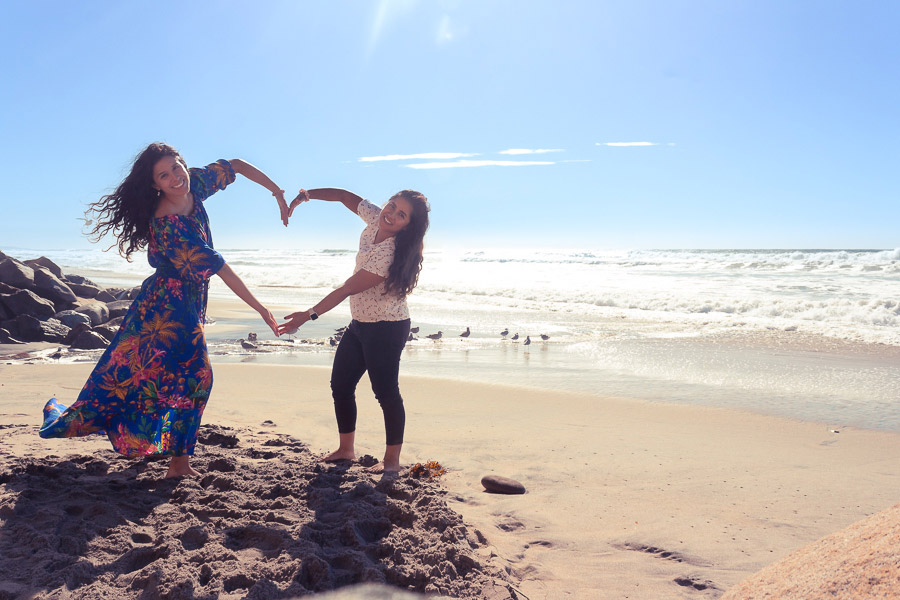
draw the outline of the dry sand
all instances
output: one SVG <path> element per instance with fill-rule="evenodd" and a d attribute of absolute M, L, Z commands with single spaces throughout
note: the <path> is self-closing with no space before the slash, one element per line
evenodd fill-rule
<path fill-rule="evenodd" d="M 93 586 L 103 577 L 119 583 L 124 568 L 132 579 L 162 589 L 174 585 L 173 571 L 198 593 L 207 578 L 239 599 L 263 579 L 279 589 L 288 589 L 288 580 L 308 588 L 302 571 L 320 566 L 323 587 L 371 578 L 406 585 L 420 577 L 451 595 L 465 595 L 486 584 L 493 593 L 537 599 L 714 598 L 763 567 L 812 542 L 896 503 L 900 480 L 900 434 L 846 429 L 834 434 L 826 426 L 731 411 L 422 378 L 401 378 L 408 420 L 403 462 L 409 464 L 436 459 L 450 470 L 436 484 L 406 479 L 385 483 L 362 473 L 360 463 L 330 471 L 316 468 L 310 454 L 332 450 L 336 439 L 326 368 L 216 364 L 214 389 L 204 420 L 207 425 L 232 428 L 240 443 L 232 449 L 213 443 L 200 446 L 195 461 L 205 477 L 176 484 L 154 483 L 165 463 L 117 459 L 104 440 L 40 440 L 36 434 L 42 405 L 51 394 L 70 402 L 84 383 L 92 365 L 0 365 L 0 423 L 15 425 L 0 431 L 0 513 L 4 548 L 10 548 L 11 522 L 22 526 L 50 521 L 31 542 L 38 553 L 71 550 L 74 580 Z M 359 393 L 358 453 L 379 456 L 384 447 L 381 413 L 364 380 Z M 338 516 L 340 506 L 327 509 L 328 518 L 316 518 L 331 495 L 346 499 L 357 493 L 366 504 L 393 505 L 395 513 Z M 488 472 L 520 480 L 529 490 L 524 496 L 485 494 L 479 480 Z M 337 563 L 331 546 L 345 539 L 362 546 Z M 113 495 L 115 512 L 95 508 L 106 493 Z M 455 538 L 427 537 L 441 529 L 455 531 Z M 411 580 L 390 580 L 402 565 Z M 20 505 L 34 512 L 28 519 L 16 518 Z M 422 532 L 402 527 L 421 520 Z M 313 483 L 327 481 L 320 498 Z M 112 520 L 94 528 L 92 518 Z M 73 484 L 80 497 L 64 494 Z M 13 561 L 3 552 L 4 569 Z"/>

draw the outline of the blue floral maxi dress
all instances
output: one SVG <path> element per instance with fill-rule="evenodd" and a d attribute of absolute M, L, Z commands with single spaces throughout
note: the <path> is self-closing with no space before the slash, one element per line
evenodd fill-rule
<path fill-rule="evenodd" d="M 152 219 L 147 261 L 157 271 L 143 282 L 140 292 L 124 316 L 120 329 L 100 359 L 74 404 L 67 408 L 54 398 L 45 405 L 40 437 L 73 437 L 105 432 L 116 451 L 128 456 L 155 455 L 192 456 L 201 419 L 212 385 L 212 374 L 204 332 L 209 279 L 225 264 L 224 258 L 213 249 L 211 233 L 203 201 L 235 180 L 235 172 L 228 161 L 221 160 L 206 167 L 189 169 L 194 207 L 191 215 L 169 215 Z"/>

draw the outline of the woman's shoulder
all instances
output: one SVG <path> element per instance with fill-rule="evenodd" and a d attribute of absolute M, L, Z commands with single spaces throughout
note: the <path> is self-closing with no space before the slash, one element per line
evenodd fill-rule
<path fill-rule="evenodd" d="M 196 198 L 202 201 L 217 191 L 224 189 L 228 185 L 234 182 L 236 178 L 236 174 L 229 160 L 220 159 L 204 167 L 193 167 L 189 169 L 191 181 L 191 190 L 194 194 Z"/>

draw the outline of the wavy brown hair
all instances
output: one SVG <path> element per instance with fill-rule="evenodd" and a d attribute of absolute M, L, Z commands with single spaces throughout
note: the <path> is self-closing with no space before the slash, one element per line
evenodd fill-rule
<path fill-rule="evenodd" d="M 426 197 L 420 191 L 408 190 L 403 190 L 392 196 L 391 200 L 402 196 L 410 203 L 412 210 L 409 222 L 406 227 L 395 235 L 395 251 L 393 261 L 389 269 L 388 276 L 385 282 L 385 293 L 391 293 L 401 296 L 405 296 L 412 292 L 417 284 L 423 261 L 424 237 L 429 225 L 429 216 L 430 208 Z"/>
<path fill-rule="evenodd" d="M 160 199 L 158 191 L 154 189 L 153 169 L 157 162 L 165 156 L 172 156 L 187 168 L 184 160 L 175 148 L 163 143 L 152 143 L 137 156 L 128 175 L 112 194 L 105 195 L 98 201 L 90 204 L 87 213 L 95 212 L 97 222 L 89 236 L 93 242 L 97 242 L 111 231 L 118 242 L 108 248 L 118 245 L 119 253 L 128 260 L 133 252 L 143 249 L 150 241 L 150 225 Z"/>

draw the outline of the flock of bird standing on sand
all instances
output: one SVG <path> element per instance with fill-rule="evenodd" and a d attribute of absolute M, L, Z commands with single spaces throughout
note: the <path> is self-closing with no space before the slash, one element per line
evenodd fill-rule
<path fill-rule="evenodd" d="M 246 350 L 254 350 L 258 349 L 256 333 L 251 332 L 246 339 L 240 339 L 241 347 Z M 338 344 L 347 328 L 347 326 L 343 326 L 335 330 L 335 334 L 328 339 L 329 345 L 333 347 Z M 500 332 L 501 339 L 515 341 L 519 341 L 519 334 L 515 333 L 510 339 L 508 327 Z M 421 330 L 418 326 L 410 328 L 408 341 L 412 341 L 420 339 L 416 335 Z M 425 337 L 434 341 L 440 341 L 443 337 L 443 332 L 439 330 L 436 333 L 428 334 Z M 458 337 L 467 338 L 471 335 L 471 329 L 467 326 L 465 331 L 461 333 Z M 526 347 L 531 344 L 531 338 L 527 334 L 523 343 Z M 541 340 L 545 341 L 549 340 L 550 336 L 545 334 L 540 334 Z M 289 341 L 293 342 L 292 337 Z"/>

